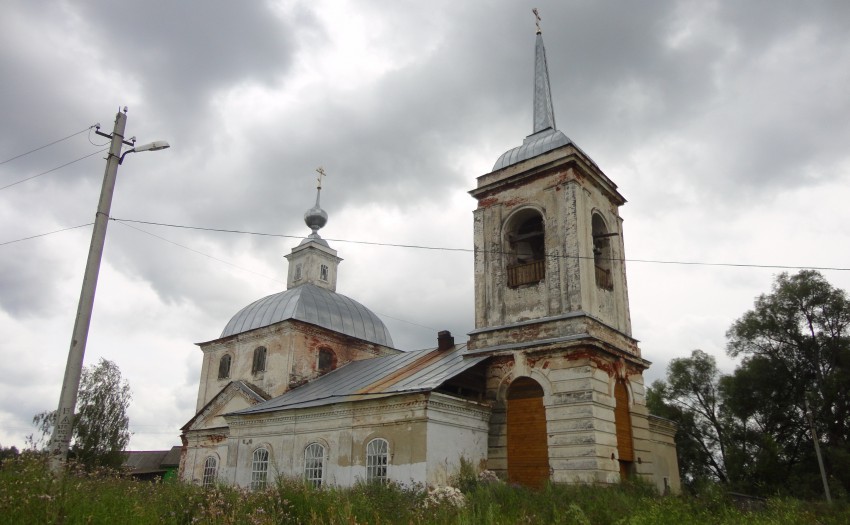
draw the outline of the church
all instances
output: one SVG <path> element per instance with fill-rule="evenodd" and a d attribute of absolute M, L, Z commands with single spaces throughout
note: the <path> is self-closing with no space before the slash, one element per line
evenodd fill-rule
<path fill-rule="evenodd" d="M 259 490 L 280 477 L 300 479 L 315 486 L 350 486 L 358 482 L 448 484 L 463 460 L 508 482 L 537 487 L 550 483 L 613 484 L 632 476 L 645 479 L 664 493 L 680 491 L 673 423 L 647 413 L 643 373 L 649 366 L 631 332 L 622 222 L 618 209 L 627 201 L 592 159 L 556 127 L 543 39 L 539 27 L 536 34 L 532 132 L 520 145 L 504 153 L 469 193 L 478 203 L 473 215 L 475 327 L 464 344 L 445 331 L 435 334 L 435 348 L 411 352 L 398 350 L 382 320 L 364 305 L 335 291 L 341 259 L 319 232 L 329 218 L 320 205 L 321 172 L 315 204 L 304 216 L 311 233 L 288 254 L 287 290 L 255 301 L 234 314 L 216 339 L 198 344 L 203 355 L 196 413 L 182 429 L 181 480 L 202 484 L 227 483 Z"/>

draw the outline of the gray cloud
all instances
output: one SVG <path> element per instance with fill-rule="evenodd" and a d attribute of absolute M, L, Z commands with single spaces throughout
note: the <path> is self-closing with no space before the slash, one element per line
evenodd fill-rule
<path fill-rule="evenodd" d="M 208 2 L 199 7 L 159 1 L 141 7 L 104 2 L 57 3 L 46 9 L 28 2 L 11 2 L 0 20 L 0 115 L 0 161 L 100 121 L 107 132 L 119 105 L 129 105 L 128 132 L 141 140 L 168 139 L 173 147 L 160 153 L 130 156 L 120 170 L 113 217 L 304 236 L 302 215 L 315 199 L 314 169 L 322 164 L 329 173 L 321 200 L 331 219 L 322 234 L 329 238 L 470 247 L 473 200 L 465 194 L 503 151 L 518 145 L 531 130 L 533 23 L 530 6 L 515 2 L 357 3 L 357 10 L 340 15 L 338 6 L 322 2 Z M 793 2 L 712 3 L 661 0 L 649 2 L 540 2 L 558 125 L 616 181 L 630 202 L 624 209 L 627 254 L 648 259 L 815 263 L 847 260 L 842 194 L 848 181 L 850 47 L 845 36 L 850 10 L 843 2 L 817 2 L 802 10 Z M 163 426 L 175 430 L 191 416 L 201 356 L 192 343 L 215 338 L 231 315 L 251 301 L 284 288 L 286 252 L 299 241 L 130 224 L 196 251 L 192 251 L 113 222 L 109 231 L 87 363 L 103 356 L 116 359 L 133 383 L 139 428 L 133 446 L 166 447 L 177 438 L 156 434 L 142 414 L 165 413 Z M 0 248 L 0 327 L 15 347 L 0 347 L 0 360 L 25 362 L 18 380 L 0 382 L 1 399 L 30 399 L 29 404 L 2 403 L 0 415 L 12 428 L 26 427 L 33 411 L 54 406 L 88 242 L 88 230 L 77 230 Z M 334 242 L 343 259 L 339 290 L 384 315 L 398 345 L 410 349 L 433 345 L 434 330 L 449 328 L 459 341 L 472 326 L 472 266 L 468 254 L 434 253 Z M 774 270 L 751 272 L 628 264 L 635 335 L 660 365 L 697 347 L 722 355 L 724 329 L 768 286 Z M 92 221 L 104 163 L 100 155 L 0 192 L 0 242 Z M 96 151 L 84 134 L 0 167 L 0 187 Z M 20 433 L 0 432 L 0 442 L 20 442 Z M 846 288 L 850 283 L 841 272 L 827 275 Z M 149 374 L 149 360 L 172 364 Z"/>

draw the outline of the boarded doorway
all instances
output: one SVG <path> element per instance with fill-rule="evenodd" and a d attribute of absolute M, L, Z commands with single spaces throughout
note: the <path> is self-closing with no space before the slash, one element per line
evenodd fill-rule
<path fill-rule="evenodd" d="M 549 479 L 548 447 L 545 409 L 543 403 L 543 389 L 535 380 L 523 376 L 512 382 L 507 392 L 507 442 L 508 476 L 510 482 L 532 487 L 542 487 Z"/>
<path fill-rule="evenodd" d="M 615 384 L 614 392 L 615 396 L 615 422 L 620 475 L 622 480 L 626 480 L 631 474 L 633 468 L 634 454 L 632 428 L 629 406 L 629 401 L 627 389 L 623 381 L 619 380 Z"/>

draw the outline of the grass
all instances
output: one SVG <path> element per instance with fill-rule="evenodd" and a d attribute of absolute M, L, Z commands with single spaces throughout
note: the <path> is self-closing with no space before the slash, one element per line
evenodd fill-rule
<path fill-rule="evenodd" d="M 61 478 L 52 477 L 40 456 L 26 454 L 0 464 L 0 523 L 5 524 L 241 524 L 493 524 L 621 524 L 684 525 L 692 523 L 730 524 L 850 524 L 850 508 L 844 501 L 831 505 L 788 499 L 769 499 L 761 510 L 751 511 L 740 510 L 719 490 L 709 490 L 700 497 L 659 497 L 650 486 L 637 482 L 607 488 L 582 485 L 552 485 L 538 491 L 496 483 L 481 483 L 466 475 L 455 483 L 464 490 L 466 504 L 459 509 L 447 503 L 429 504 L 428 492 L 421 487 L 364 484 L 346 489 L 333 488 L 313 489 L 296 480 L 282 480 L 268 490 L 255 492 L 224 486 L 207 489 L 178 482 L 152 483 L 139 481 L 108 471 L 89 472 L 75 471 Z"/>

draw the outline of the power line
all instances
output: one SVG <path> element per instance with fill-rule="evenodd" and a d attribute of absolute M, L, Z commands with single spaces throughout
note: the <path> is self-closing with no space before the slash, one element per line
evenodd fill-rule
<path fill-rule="evenodd" d="M 15 243 L 33 239 L 57 233 L 89 226 L 95 223 L 91 222 L 85 224 L 69 227 L 45 233 L 35 235 L 10 241 L 0 243 L 0 246 L 2 246 Z"/>
<path fill-rule="evenodd" d="M 136 227 L 120 222 L 121 225 L 151 236 L 163 241 L 185 249 L 214 260 L 233 267 L 270 280 L 276 282 L 286 284 L 285 282 L 272 277 L 267 276 L 246 268 L 237 265 L 228 261 L 223 260 L 181 244 Z"/>
<path fill-rule="evenodd" d="M 214 260 L 228 265 L 243 271 L 280 283 L 286 284 L 285 282 L 259 273 L 227 261 L 223 260 L 181 244 L 136 227 L 126 224 L 118 219 L 111 219 L 119 222 L 122 225 L 161 240 Z M 376 312 L 377 314 L 390 319 L 436 332 L 437 329 L 410 321 L 385 314 L 380 312 Z"/>
<path fill-rule="evenodd" d="M 0 162 L 0 165 L 4 164 L 22 157 L 53 145 L 73 137 L 77 135 L 87 131 L 95 126 L 91 126 L 62 138 L 58 139 L 54 141 L 21 154 L 15 156 Z"/>
<path fill-rule="evenodd" d="M 613 258 L 609 260 L 619 262 L 657 264 L 696 266 L 704 266 L 765 269 L 798 270 L 806 269 L 830 271 L 850 271 L 850 268 L 815 266 L 800 266 L 769 264 L 730 263 L 718 262 L 688 261 L 644 259 Z M 128 219 L 110 218 L 112 220 L 120 222 L 128 222 L 183 229 L 273 237 L 300 239 L 304 239 L 304 236 L 299 236 L 248 231 L 172 224 Z M 475 253 L 477 250 L 466 248 L 456 248 L 366 241 L 326 238 L 326 241 L 368 245 L 455 252 Z M 566 254 L 546 254 L 546 257 L 582 259 L 594 259 L 594 256 L 585 256 Z M 493 252 L 504 256 L 507 252 Z"/>
<path fill-rule="evenodd" d="M 7 185 L 0 188 L 0 191 L 16 185 L 52 172 L 85 159 L 92 156 L 104 152 L 109 148 L 105 148 L 79 158 L 59 166 L 38 174 L 28 177 Z"/>
<path fill-rule="evenodd" d="M 147 231 L 131 226 L 125 223 L 144 224 L 183 229 L 273 237 L 299 239 L 304 239 L 304 236 L 289 235 L 226 229 L 191 226 L 110 217 L 110 220 L 115 221 L 143 233 L 234 267 L 277 282 L 283 282 L 261 274 L 180 244 Z M 620 262 L 693 266 L 796 270 L 808 269 L 826 271 L 850 271 L 848 267 L 804 266 L 765 264 L 733 263 L 694 261 L 685 261 L 646 259 L 612 258 L 611 261 Z M 403 244 L 328 238 L 327 241 L 380 246 L 455 252 L 476 253 L 475 249 L 428 246 L 409 244 Z M 93 224 L 89 223 L 1 243 L 0 246 L 32 239 Z M 582 259 L 593 259 L 594 257 L 575 255 L 546 254 L 547 257 Z M 494 252 L 499 255 L 506 252 Z"/>

